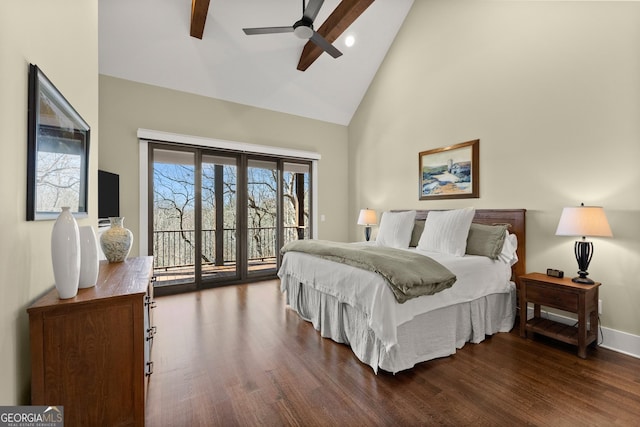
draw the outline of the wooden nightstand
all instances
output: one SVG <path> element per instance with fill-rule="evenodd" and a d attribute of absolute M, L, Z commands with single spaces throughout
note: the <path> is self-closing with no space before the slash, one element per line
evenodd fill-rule
<path fill-rule="evenodd" d="M 547 336 L 564 342 L 578 346 L 578 356 L 586 359 L 586 347 L 593 342 L 597 344 L 598 334 L 598 289 L 601 284 L 597 282 L 591 285 L 586 285 L 572 282 L 570 278 L 554 278 L 541 273 L 530 273 L 520 277 L 519 301 L 520 311 L 520 336 L 525 338 L 528 332 L 532 332 Z M 566 325 L 541 317 L 541 306 L 546 306 L 578 314 L 578 322 L 577 326 Z M 534 303 L 534 315 L 533 319 L 527 319 L 527 303 Z M 590 321 L 587 330 L 587 317 Z"/>

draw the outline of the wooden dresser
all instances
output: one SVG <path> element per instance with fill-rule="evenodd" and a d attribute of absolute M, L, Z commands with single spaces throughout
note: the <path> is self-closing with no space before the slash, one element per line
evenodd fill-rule
<path fill-rule="evenodd" d="M 97 286 L 80 290 L 75 298 L 60 300 L 55 287 L 27 309 L 29 315 L 32 377 L 31 405 L 58 405 L 64 407 L 65 426 L 144 426 L 146 381 L 152 371 L 151 350 L 155 329 L 152 322 L 151 309 L 154 305 L 152 281 L 153 257 L 137 257 L 118 263 L 101 262 Z"/>

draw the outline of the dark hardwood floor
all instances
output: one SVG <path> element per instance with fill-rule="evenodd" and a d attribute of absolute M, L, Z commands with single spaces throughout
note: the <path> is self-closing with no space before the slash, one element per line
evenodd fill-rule
<path fill-rule="evenodd" d="M 453 356 L 422 363 L 410 370 L 393 375 L 383 372 L 375 375 L 370 367 L 359 362 L 348 347 L 320 337 L 310 324 L 286 307 L 278 280 L 158 298 L 154 318 L 158 329 L 153 350 L 154 372 L 149 381 L 146 416 L 148 426 L 187 426 L 282 425 L 315 426 L 327 425 L 356 426 L 470 425 L 479 426 L 524 425 L 555 426 L 640 426 L 640 360 L 601 348 L 589 348 L 587 360 L 578 358 L 574 347 L 537 337 L 533 340 L 520 338 L 516 331 L 494 335 L 480 344 L 468 344 Z"/>

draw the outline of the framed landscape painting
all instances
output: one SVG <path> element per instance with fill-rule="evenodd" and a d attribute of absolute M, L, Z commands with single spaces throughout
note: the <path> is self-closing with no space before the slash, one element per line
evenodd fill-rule
<path fill-rule="evenodd" d="M 474 140 L 446 147 L 419 152 L 419 200 L 468 198 L 479 198 L 479 140 Z"/>

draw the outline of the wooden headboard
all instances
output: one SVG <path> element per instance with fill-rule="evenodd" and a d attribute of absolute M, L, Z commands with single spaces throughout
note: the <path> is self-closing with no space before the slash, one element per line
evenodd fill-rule
<path fill-rule="evenodd" d="M 510 224 L 509 232 L 515 234 L 518 242 L 517 253 L 519 261 L 512 267 L 512 280 L 518 284 L 517 278 L 526 273 L 526 234 L 525 219 L 526 209 L 476 209 L 473 222 L 487 225 L 506 224 Z M 416 220 L 426 219 L 429 210 L 416 210 Z"/>

